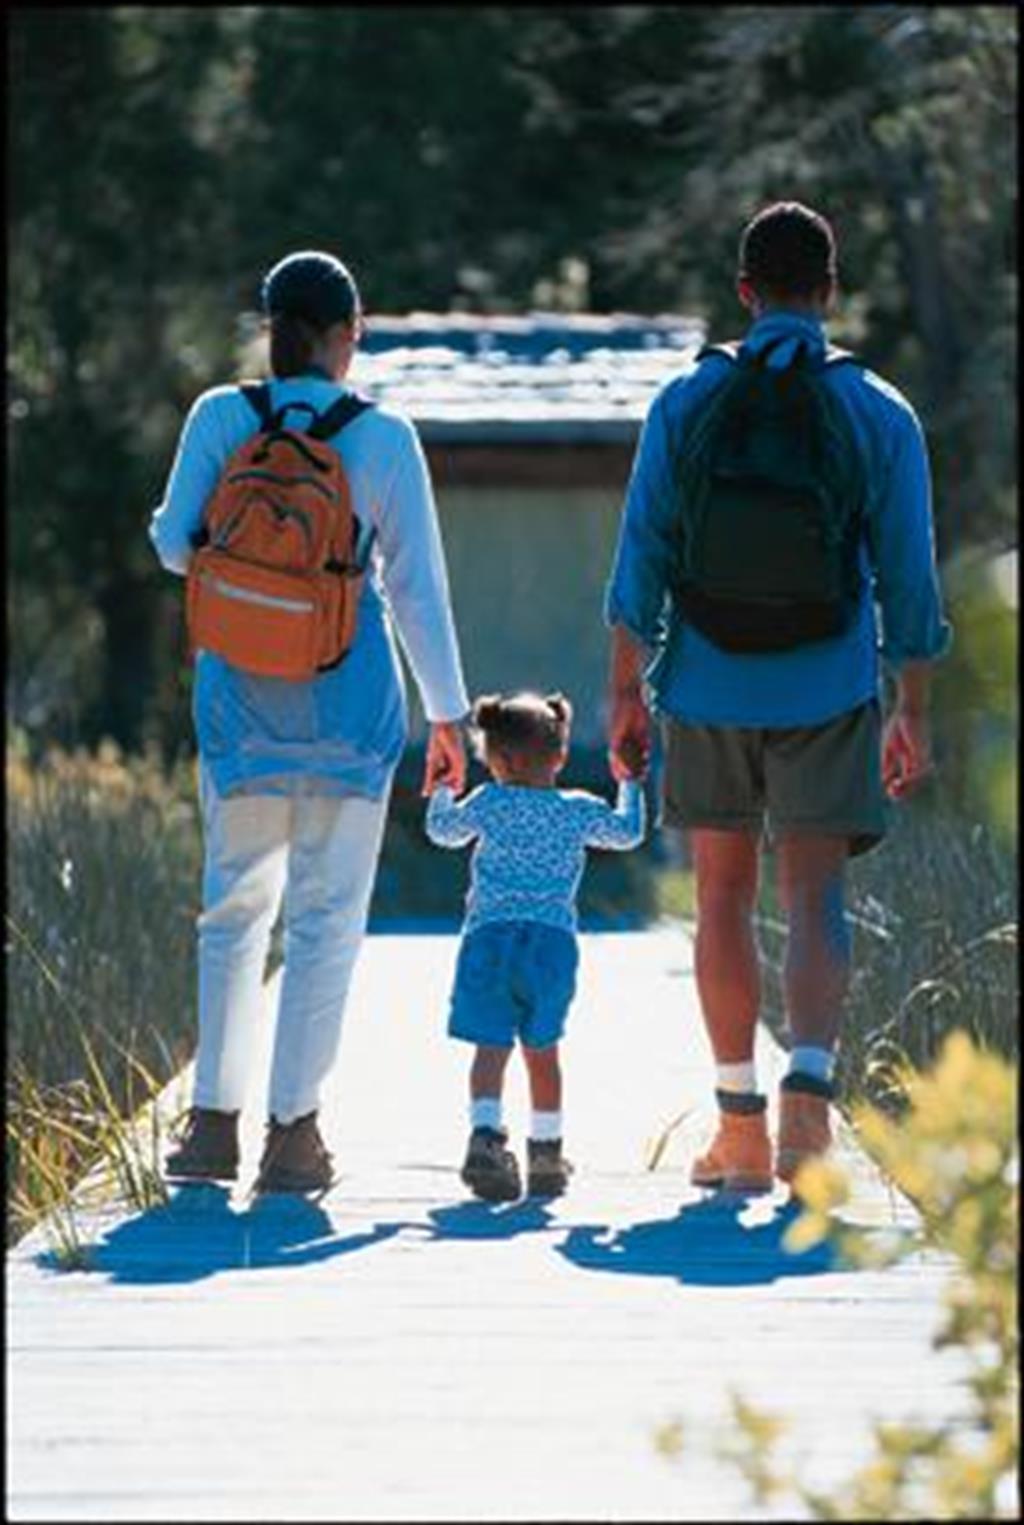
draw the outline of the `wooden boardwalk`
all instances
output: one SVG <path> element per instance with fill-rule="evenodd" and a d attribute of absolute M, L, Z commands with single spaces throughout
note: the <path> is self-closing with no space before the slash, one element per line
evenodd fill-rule
<path fill-rule="evenodd" d="M 8 1255 L 7 1515 L 13 1520 L 656 1521 L 773 1518 L 715 1455 L 731 1389 L 793 1421 L 786 1457 L 801 1456 L 816 1483 L 846 1475 L 863 1456 L 871 1417 L 929 1416 L 961 1406 L 952 1357 L 930 1351 L 946 1267 L 930 1256 L 875 1273 L 840 1269 L 820 1250 L 793 1258 L 780 1245 L 792 1212 L 781 1194 L 747 1201 L 699 1193 L 686 1186 L 687 1161 L 710 1129 L 711 1069 L 696 1006 L 689 941 L 679 929 L 584 936 L 580 988 L 566 1046 L 567 1143 L 579 1173 L 565 1199 L 491 1207 L 467 1200 L 457 1174 L 465 1139 L 465 1049 L 444 1037 L 446 997 L 457 945 L 454 936 L 371 936 L 360 960 L 324 1124 L 342 1179 L 320 1206 L 285 1198 L 245 1199 L 261 1138 L 260 1088 L 248 1124 L 246 1174 L 236 1193 L 191 1188 L 164 1210 L 93 1218 L 93 1270 L 68 1274 L 54 1270 L 38 1233 Z M 856 1168 L 857 1194 L 845 1217 L 880 1224 L 907 1218 L 847 1139 L 840 1144 Z M 665 1123 L 689 1108 L 657 1171 L 646 1170 L 647 1149 Z M 527 1118 L 525 1085 L 515 1070 L 507 1108 L 517 1147 Z M 670 1464 L 654 1445 L 658 1426 L 680 1420 L 684 1452 Z M 783 1057 L 765 1034 L 758 1057 L 764 1081 L 778 1078 Z"/>

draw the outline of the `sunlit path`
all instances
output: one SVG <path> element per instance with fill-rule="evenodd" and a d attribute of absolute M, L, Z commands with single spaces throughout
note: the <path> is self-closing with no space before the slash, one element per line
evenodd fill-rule
<path fill-rule="evenodd" d="M 261 1140 L 260 1108 L 253 1107 L 243 1183 L 231 1199 L 211 1190 L 161 1211 L 93 1225 L 99 1242 L 92 1274 L 59 1274 L 45 1263 L 45 1240 L 35 1235 L 8 1257 L 8 1516 L 20 1520 L 707 1520 L 760 1517 L 740 1480 L 713 1456 L 730 1388 L 793 1420 L 793 1452 L 807 1457 L 815 1480 L 844 1475 L 861 1458 L 870 1418 L 933 1414 L 950 1409 L 955 1367 L 929 1350 L 944 1268 L 919 1258 L 884 1273 L 840 1271 L 820 1251 L 793 1259 L 779 1243 L 791 1214 L 780 1196 L 752 1201 L 709 1198 L 686 1187 L 686 1164 L 710 1125 L 711 1071 L 696 1010 L 689 943 L 679 931 L 583 936 L 581 984 L 566 1043 L 567 1150 L 579 1167 L 570 1195 L 549 1206 L 530 1201 L 494 1209 L 467 1200 L 457 1174 L 465 1139 L 464 1050 L 444 1037 L 445 1000 L 457 943 L 452 936 L 373 936 L 362 953 L 324 1129 L 342 1177 L 319 1208 L 277 1197 L 250 1208 L 245 1197 Z M 888 1223 L 895 1207 L 863 1161 L 849 1218 Z M 670 1466 L 653 1445 L 656 1428 L 677 1416 L 683 1422 L 684 1457 Z M 665 1124 L 689 1107 L 656 1172 L 645 1169 L 648 1146 Z M 525 1087 L 515 1071 L 507 1108 L 518 1148 L 526 1119 Z M 782 1057 L 766 1038 L 758 1058 L 766 1081 L 779 1072 Z"/>

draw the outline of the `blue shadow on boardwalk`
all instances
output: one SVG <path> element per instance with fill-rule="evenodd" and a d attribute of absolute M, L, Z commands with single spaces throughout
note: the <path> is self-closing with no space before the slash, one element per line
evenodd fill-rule
<path fill-rule="evenodd" d="M 302 1197 L 266 1197 L 246 1212 L 235 1211 L 226 1188 L 204 1186 L 176 1199 L 118 1224 L 89 1249 L 88 1269 L 94 1273 L 106 1274 L 115 1282 L 137 1284 L 191 1283 L 219 1272 L 306 1265 L 353 1253 L 390 1239 L 406 1225 L 402 1223 L 378 1223 L 363 1231 L 340 1236 L 328 1212 Z M 49 1251 L 38 1257 L 39 1263 L 56 1268 L 60 1262 Z"/>
<path fill-rule="evenodd" d="M 514 1202 L 499 1205 L 478 1201 L 469 1201 L 430 1210 L 427 1215 L 433 1239 L 468 1239 L 491 1240 L 509 1239 L 523 1233 L 543 1231 L 558 1231 L 559 1227 L 552 1223 L 549 1209 L 541 1199 L 526 1198 Z"/>
<path fill-rule="evenodd" d="M 424 1219 L 378 1222 L 362 1230 L 341 1234 L 328 1211 L 303 1197 L 265 1197 L 243 1212 L 236 1209 L 226 1188 L 207 1186 L 188 1190 L 169 1203 L 117 1224 L 89 1248 L 88 1269 L 123 1284 L 190 1283 L 222 1272 L 302 1266 L 332 1260 L 384 1243 L 407 1229 L 427 1243 L 453 1240 L 500 1241 L 531 1233 L 565 1235 L 551 1249 L 580 1270 L 644 1277 L 670 1277 L 684 1285 L 733 1286 L 754 1285 L 844 1268 L 828 1243 L 795 1255 L 783 1247 L 784 1234 L 801 1209 L 789 1202 L 744 1222 L 749 1199 L 719 1194 L 683 1206 L 673 1217 L 636 1223 L 617 1230 L 605 1224 L 566 1225 L 552 1218 L 549 1204 L 534 1197 L 499 1205 L 470 1200 L 429 1209 Z M 38 1256 L 38 1264 L 59 1269 L 59 1257 L 49 1251 Z"/>
<path fill-rule="evenodd" d="M 556 1251 L 580 1269 L 623 1275 L 672 1278 L 686 1285 L 735 1286 L 767 1284 L 783 1278 L 811 1275 L 843 1268 L 831 1247 L 826 1243 L 795 1255 L 783 1247 L 784 1234 L 802 1210 L 790 1201 L 778 1207 L 767 1221 L 748 1223 L 741 1221 L 749 1203 L 748 1198 L 717 1193 L 695 1203 L 684 1205 L 674 1217 L 638 1223 L 618 1231 L 592 1226 L 573 1227 Z"/>

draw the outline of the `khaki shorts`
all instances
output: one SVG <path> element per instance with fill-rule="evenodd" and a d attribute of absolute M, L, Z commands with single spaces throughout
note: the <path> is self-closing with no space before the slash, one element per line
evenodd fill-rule
<path fill-rule="evenodd" d="M 741 830 L 764 833 L 768 843 L 787 833 L 848 836 L 850 856 L 866 852 L 884 838 L 886 807 L 881 775 L 881 716 L 878 702 L 873 700 L 820 726 L 775 728 L 701 726 L 666 719 L 664 727 L 663 818 L 666 827 Z"/>

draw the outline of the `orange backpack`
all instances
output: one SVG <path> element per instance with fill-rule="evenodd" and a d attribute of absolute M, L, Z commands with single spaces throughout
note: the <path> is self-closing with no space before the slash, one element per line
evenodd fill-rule
<path fill-rule="evenodd" d="M 309 404 L 292 402 L 273 412 L 267 383 L 243 385 L 240 390 L 260 418 L 260 430 L 232 454 L 206 506 L 200 541 L 187 575 L 186 616 L 191 649 L 205 648 L 247 672 L 302 681 L 340 662 L 354 639 L 357 608 L 373 534 L 357 556 L 360 525 L 353 511 L 350 487 L 339 455 L 326 441 L 371 404 L 369 400 L 349 393 L 320 416 Z M 284 425 L 284 414 L 297 407 L 314 415 L 302 430 Z"/>

